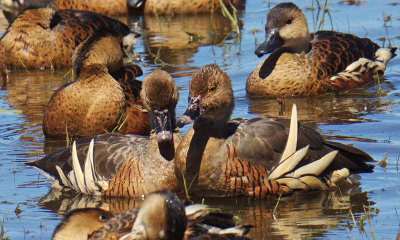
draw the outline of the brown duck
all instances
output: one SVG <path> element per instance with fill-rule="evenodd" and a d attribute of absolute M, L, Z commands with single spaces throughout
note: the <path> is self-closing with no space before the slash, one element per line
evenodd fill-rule
<path fill-rule="evenodd" d="M 218 0 L 193 0 L 189 1 L 185 0 L 166 0 L 162 1 L 152 0 L 135 0 L 138 2 L 143 2 L 139 5 L 143 5 L 143 10 L 145 14 L 164 15 L 187 14 L 201 14 L 215 12 L 221 12 L 221 2 Z M 231 5 L 238 9 L 243 9 L 244 7 L 245 0 L 222 0 L 223 4 L 229 9 Z"/>
<path fill-rule="evenodd" d="M 350 34 L 331 31 L 319 31 L 310 35 L 309 32 L 306 17 L 296 5 L 290 3 L 280 3 L 269 11 L 265 28 L 266 40 L 254 52 L 260 57 L 270 52 L 270 54 L 250 75 L 247 80 L 246 87 L 247 93 L 251 95 L 272 97 L 289 96 L 310 96 L 332 91 L 337 92 L 354 88 L 383 74 L 387 63 L 395 54 L 396 48 L 380 48 L 377 44 L 366 38 L 360 38 Z"/>
<path fill-rule="evenodd" d="M 67 9 L 71 9 L 98 12 L 97 13 L 108 15 L 121 15 L 142 11 L 146 14 L 163 15 L 190 14 L 201 14 L 215 12 L 221 12 L 222 7 L 219 0 L 165 0 L 161 1 L 151 0 L 88 0 L 84 1 L 78 0 L 52 0 L 49 4 L 50 7 L 58 10 Z M 231 4 L 237 9 L 244 9 L 245 0 L 222 0 L 222 1 L 226 8 L 231 9 Z M 24 8 L 26 3 L 22 0 L 17 0 L 19 8 Z M 39 5 L 37 4 L 29 4 L 32 5 Z"/>
<path fill-rule="evenodd" d="M 128 14 L 130 9 L 134 9 L 140 7 L 141 2 L 136 0 L 89 0 L 85 1 L 75 0 L 53 0 L 49 5 L 58 10 L 65 9 L 70 9 L 90 11 L 96 12 L 101 14 L 110 15 L 124 15 Z"/>
<path fill-rule="evenodd" d="M 130 134 L 110 133 L 79 139 L 70 147 L 63 148 L 49 154 L 43 158 L 27 164 L 35 167 L 48 178 L 54 182 L 53 186 L 63 188 L 70 189 L 87 194 L 107 196 L 141 197 L 151 192 L 164 189 L 178 191 L 177 181 L 174 175 L 174 163 L 166 160 L 173 160 L 175 148 L 180 141 L 180 134 L 176 132 L 175 109 L 178 99 L 178 91 L 173 80 L 167 72 L 156 69 L 145 77 L 142 85 L 141 96 L 145 108 L 149 113 L 153 130 L 149 138 Z"/>
<path fill-rule="evenodd" d="M 84 137 L 114 131 L 144 135 L 148 135 L 150 131 L 150 123 L 147 112 L 144 108 L 139 96 L 142 83 L 134 78 L 143 74 L 139 66 L 131 64 L 123 65 L 123 50 L 121 38 L 118 33 L 107 30 L 100 30 L 89 37 L 78 46 L 73 57 L 74 73 L 74 81 L 61 86 L 50 99 L 44 114 L 42 127 L 46 137 L 58 138 L 73 137 Z"/>
<path fill-rule="evenodd" d="M 193 125 L 182 139 L 176 151 L 175 160 L 176 173 L 178 180 L 185 178 L 187 183 L 191 183 L 192 194 L 204 196 L 249 196 L 264 197 L 270 194 L 287 193 L 294 190 L 326 189 L 342 182 L 350 173 L 361 172 L 371 172 L 374 167 L 365 161 L 374 161 L 369 155 L 359 149 L 338 143 L 324 140 L 317 132 L 303 125 L 297 126 L 296 113 L 292 114 L 292 120 L 273 118 L 255 118 L 247 120 L 228 122 L 235 104 L 230 79 L 217 65 L 213 64 L 201 68 L 192 75 L 189 85 L 189 106 L 183 116 L 177 121 L 180 126 L 194 121 Z"/>
<path fill-rule="evenodd" d="M 249 226 L 235 226 L 233 216 L 228 214 L 212 212 L 207 206 L 198 204 L 190 205 L 185 207 L 177 195 L 170 191 L 166 190 L 158 192 L 154 192 L 148 195 L 140 208 L 135 208 L 113 217 L 111 213 L 98 208 L 89 208 L 73 210 L 67 213 L 61 222 L 56 228 L 53 234 L 53 240 L 70 239 L 100 239 L 104 240 L 121 239 L 129 240 L 162 239 L 168 240 L 193 239 L 248 239 L 243 236 L 248 232 Z M 207 233 L 211 229 L 212 233 Z"/>
<path fill-rule="evenodd" d="M 50 8 L 41 8 L 37 9 L 29 9 L 21 12 L 8 28 L 0 40 L 0 53 L 3 57 L 0 61 L 0 65 L 4 65 L 19 68 L 50 68 L 71 67 L 71 58 L 76 47 L 96 30 L 103 28 L 111 29 L 117 32 L 127 40 L 131 40 L 134 34 L 130 34 L 129 27 L 121 22 L 97 13 L 72 10 L 62 10 L 56 11 Z"/>

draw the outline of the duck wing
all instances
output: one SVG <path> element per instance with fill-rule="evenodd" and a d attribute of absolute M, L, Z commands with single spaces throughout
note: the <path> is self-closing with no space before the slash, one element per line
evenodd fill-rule
<path fill-rule="evenodd" d="M 112 77 L 120 84 L 123 89 L 127 102 L 132 102 L 136 101 L 139 97 L 140 95 L 140 91 L 142 87 L 142 81 L 137 80 L 136 77 L 142 76 L 143 72 L 139 65 L 133 64 L 127 64 L 117 71 L 113 73 L 111 73 Z"/>
<path fill-rule="evenodd" d="M 360 38 L 354 35 L 332 31 L 318 31 L 318 32 L 311 34 L 311 48 L 307 55 L 308 60 L 315 69 L 318 69 L 317 73 L 318 79 L 326 79 L 346 69 L 347 66 L 361 58 L 367 58 L 373 61 L 375 52 L 381 47 L 367 38 Z"/>
<path fill-rule="evenodd" d="M 137 153 L 140 152 L 140 145 L 146 145 L 149 141 L 148 137 L 143 137 L 135 135 L 124 135 L 116 133 L 107 133 L 90 137 L 83 138 L 76 141 L 77 156 L 82 169 L 84 168 L 86 158 L 91 140 L 94 139 L 94 146 L 93 157 L 94 167 L 97 177 L 104 179 L 112 179 L 123 164 Z M 64 147 L 47 155 L 41 159 L 26 164 L 40 169 L 56 179 L 60 179 L 59 173 L 57 171 L 56 166 L 60 167 L 64 174 L 68 173 L 73 169 L 72 156 L 72 147 Z"/>
<path fill-rule="evenodd" d="M 108 28 L 118 33 L 122 36 L 125 36 L 130 33 L 129 27 L 123 23 L 117 20 L 108 17 L 104 15 L 92 12 L 86 11 L 80 11 L 68 9 L 66 10 L 60 10 L 56 11 L 52 18 L 50 22 L 50 28 L 53 29 L 55 28 L 63 33 L 64 38 L 68 39 L 69 44 L 73 45 L 73 48 L 77 47 L 78 45 L 95 31 L 101 28 Z"/>
<path fill-rule="evenodd" d="M 268 170 L 273 169 L 279 162 L 286 145 L 290 127 L 290 120 L 286 119 L 272 118 L 254 118 L 249 120 L 241 121 L 234 134 L 227 139 L 225 143 L 234 145 L 235 157 L 245 160 L 256 166 L 262 166 Z M 332 151 L 339 150 L 339 153 L 330 165 L 326 170 L 328 172 L 343 168 L 347 168 L 352 172 L 372 172 L 373 166 L 365 162 L 374 161 L 368 154 L 356 148 L 339 143 L 324 140 L 322 136 L 314 130 L 299 123 L 298 128 L 298 136 L 296 150 L 309 146 L 307 153 L 297 166 L 298 167 L 304 166 L 321 158 Z"/>

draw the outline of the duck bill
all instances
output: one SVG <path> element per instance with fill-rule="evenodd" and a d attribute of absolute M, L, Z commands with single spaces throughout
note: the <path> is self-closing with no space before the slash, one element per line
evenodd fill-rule
<path fill-rule="evenodd" d="M 128 0 L 127 2 L 129 7 L 135 9 L 135 8 L 139 8 L 143 5 L 144 1 L 145 0 Z"/>
<path fill-rule="evenodd" d="M 193 98 L 189 98 L 188 102 L 188 107 L 186 111 L 184 112 L 182 116 L 180 116 L 177 120 L 177 126 L 181 128 L 186 125 L 194 122 L 199 115 L 200 117 L 201 111 L 201 109 L 199 101 L 199 97 L 195 97 Z"/>
<path fill-rule="evenodd" d="M 172 123 L 170 114 L 167 109 L 163 111 L 155 111 L 151 116 L 151 122 L 152 128 L 155 132 L 156 136 L 156 140 L 157 140 L 160 153 L 165 159 L 169 161 L 173 159 L 174 155 L 174 149 L 173 134 Z"/>
<path fill-rule="evenodd" d="M 256 49 L 255 54 L 259 57 L 272 52 L 284 44 L 284 42 L 280 36 L 279 35 L 279 30 L 278 28 L 274 28 L 272 29 L 267 31 L 266 34 L 266 40 Z"/>

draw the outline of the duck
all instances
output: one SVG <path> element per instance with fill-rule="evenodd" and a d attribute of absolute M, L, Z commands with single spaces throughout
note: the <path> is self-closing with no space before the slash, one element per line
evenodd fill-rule
<path fill-rule="evenodd" d="M 4 34 L 0 39 L 0 50 L 3 57 L 0 61 L 0 65 L 15 68 L 38 69 L 44 69 L 65 68 L 72 67 L 72 62 L 71 58 L 75 49 L 80 43 L 97 30 L 104 28 L 110 29 L 118 33 L 124 37 L 124 45 L 133 45 L 138 34 L 131 32 L 128 26 L 119 21 L 97 13 L 85 11 L 69 10 L 56 10 L 49 8 L 39 8 L 37 9 L 27 9 L 18 14 L 15 20 L 9 26 Z"/>
<path fill-rule="evenodd" d="M 298 6 L 290 2 L 285 2 L 278 4 L 269 11 L 267 17 L 267 22 L 265 26 L 266 40 L 256 49 L 255 54 L 259 57 L 269 54 L 248 77 L 246 83 L 247 94 L 259 97 L 276 97 L 309 96 L 319 95 L 329 92 L 339 92 L 349 90 L 382 76 L 390 59 L 394 57 L 397 48 L 382 48 L 368 38 L 360 38 L 355 35 L 333 31 L 320 31 L 310 34 L 305 15 Z"/>
<path fill-rule="evenodd" d="M 261 117 L 244 120 L 229 121 L 231 115 L 234 108 L 234 100 L 231 82 L 227 74 L 215 64 L 209 64 L 194 72 L 189 81 L 189 88 L 188 107 L 184 114 L 178 118 L 177 123 L 179 127 L 194 123 L 182 139 L 176 151 L 175 158 L 175 173 L 182 186 L 186 182 L 191 183 L 190 194 L 194 196 L 224 197 L 241 196 L 262 198 L 270 195 L 289 194 L 297 190 L 325 190 L 346 184 L 350 181 L 347 177 L 352 173 L 373 172 L 373 165 L 367 163 L 375 160 L 360 149 L 339 143 L 325 140 L 319 133 L 312 129 L 297 123 L 297 111 L 295 107 L 292 111 L 291 120 L 277 118 Z"/>
<path fill-rule="evenodd" d="M 55 5 L 57 9 L 67 9 L 67 8 L 83 10 L 89 10 L 108 15 L 126 14 L 130 11 L 143 11 L 144 14 L 161 15 L 175 15 L 198 14 L 204 14 L 214 12 L 221 11 L 222 7 L 219 0 L 213 0 L 209 1 L 201 0 L 193 0 L 189 2 L 186 0 L 167 0 L 163 1 L 149 0 L 134 0 L 124 1 L 120 0 L 116 1 L 109 1 L 109 4 L 104 4 L 98 0 L 87 1 L 85 2 L 74 0 L 55 0 Z M 238 9 L 243 9 L 244 7 L 245 0 L 222 0 L 223 4 L 228 8 L 234 7 Z"/>
<path fill-rule="evenodd" d="M 177 15 L 200 14 L 205 14 L 213 12 L 219 12 L 223 9 L 219 0 L 193 0 L 189 2 L 186 0 L 167 0 L 163 1 L 147 0 L 118 0 L 114 1 L 110 0 L 105 1 L 99 0 L 82 1 L 76 0 L 53 0 L 49 2 L 48 7 L 58 10 L 71 9 L 85 11 L 91 11 L 109 16 L 113 16 L 133 14 L 141 13 L 155 15 Z M 232 9 L 232 7 L 238 10 L 244 9 L 245 0 L 221 0 L 225 8 Z M 17 5 L 18 10 L 26 8 L 25 0 L 14 0 L 9 5 Z M 41 6 L 43 3 L 30 3 L 29 5 L 36 5 Z"/>
<path fill-rule="evenodd" d="M 209 1 L 201 0 L 193 0 L 189 2 L 186 0 L 168 0 L 164 1 L 148 0 L 135 0 L 142 6 L 144 14 L 163 15 L 178 15 L 201 14 L 205 14 L 213 12 L 221 12 L 222 8 L 226 8 L 231 9 L 232 7 L 239 10 L 244 9 L 245 0 L 222 0 L 223 6 L 221 5 L 221 1 L 217 0 L 207 0 Z"/>
<path fill-rule="evenodd" d="M 123 53 L 122 39 L 118 33 L 107 29 L 100 29 L 82 42 L 77 48 L 72 58 L 73 64 L 74 81 L 66 83 L 56 90 L 49 100 L 48 105 L 44 112 L 42 128 L 45 136 L 49 138 L 64 139 L 68 136 L 75 138 L 91 136 L 115 130 L 123 134 L 129 134 L 150 135 L 150 121 L 139 95 L 142 83 L 135 78 L 143 74 L 141 68 L 134 64 L 123 64 Z"/>
<path fill-rule="evenodd" d="M 179 191 L 178 183 L 174 174 L 174 164 L 172 160 L 181 137 L 176 126 L 175 109 L 179 96 L 178 90 L 171 76 L 163 70 L 156 69 L 145 76 L 142 84 L 141 97 L 144 107 L 148 111 L 152 129 L 150 136 L 143 136 L 131 134 L 123 134 L 112 132 L 78 139 L 73 142 L 72 146 L 62 148 L 48 154 L 42 158 L 26 164 L 35 168 L 53 183 L 51 187 L 66 191 L 74 191 L 82 194 L 107 197 L 117 196 L 131 198 L 140 198 L 154 191 L 169 189 L 175 192 Z"/>
<path fill-rule="evenodd" d="M 59 10 L 68 9 L 72 9 L 86 11 L 90 11 L 110 16 L 128 15 L 131 11 L 141 6 L 141 2 L 136 0 L 109 0 L 105 1 L 93 0 L 89 1 L 69 0 L 52 0 L 49 5 L 55 9 Z"/>
<path fill-rule="evenodd" d="M 202 204 L 193 204 L 185 206 L 182 200 L 174 193 L 168 190 L 164 190 L 150 193 L 143 202 L 142 206 L 129 210 L 117 215 L 99 208 L 87 208 L 70 210 L 56 228 L 53 234 L 53 240 L 70 239 L 100 239 L 104 240 L 119 239 L 131 240 L 150 239 L 169 239 L 173 240 L 188 239 L 249 239 L 244 236 L 248 233 L 251 226 L 247 225 L 239 226 L 235 225 L 232 215 L 213 211 L 207 206 Z M 81 224 L 82 221 L 88 224 Z M 78 227 L 82 231 L 77 231 Z"/>

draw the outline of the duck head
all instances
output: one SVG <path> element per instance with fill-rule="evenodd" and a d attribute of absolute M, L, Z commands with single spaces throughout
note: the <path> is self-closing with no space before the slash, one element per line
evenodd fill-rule
<path fill-rule="evenodd" d="M 84 40 L 75 50 L 72 60 L 74 72 L 74 77 L 77 81 L 82 74 L 87 73 L 92 73 L 93 69 L 97 69 L 100 67 L 106 67 L 108 72 L 112 73 L 120 69 L 123 65 L 123 53 L 124 53 L 122 40 L 121 36 L 117 33 L 109 29 L 100 29 Z"/>
<path fill-rule="evenodd" d="M 148 111 L 150 116 L 152 132 L 155 133 L 161 155 L 168 160 L 172 160 L 174 155 L 173 140 L 173 132 L 176 127 L 175 112 L 175 108 L 179 98 L 178 90 L 172 78 L 167 72 L 157 69 L 155 69 L 145 77 L 142 85 L 141 96 L 144 106 Z"/>
<path fill-rule="evenodd" d="M 182 202 L 174 193 L 168 190 L 150 193 L 141 206 L 131 232 L 129 239 L 164 239 L 168 240 L 179 239 L 183 239 L 187 225 L 187 221 L 184 204 Z"/>
<path fill-rule="evenodd" d="M 209 127 L 210 125 L 219 126 L 225 124 L 229 120 L 234 108 L 234 98 L 230 79 L 225 72 L 224 72 L 215 64 L 209 64 L 196 71 L 192 76 L 189 83 L 189 88 L 188 107 L 184 114 L 178 120 L 178 126 L 182 127 L 187 124 L 191 123 L 196 120 L 195 126 L 205 122 Z"/>
<path fill-rule="evenodd" d="M 306 17 L 296 5 L 290 2 L 285 3 L 281 3 L 277 5 L 268 12 L 265 28 L 266 40 L 256 49 L 255 54 L 260 57 L 277 49 L 282 49 L 283 51 L 295 53 L 305 52 L 309 50 L 310 38 Z"/>
<path fill-rule="evenodd" d="M 63 219 L 57 226 L 54 231 L 52 238 L 53 240 L 64 239 L 87 239 L 90 234 L 104 225 L 104 223 L 110 219 L 113 215 L 109 212 L 98 208 L 86 208 L 82 209 L 75 209 L 70 211 L 64 215 Z"/>

